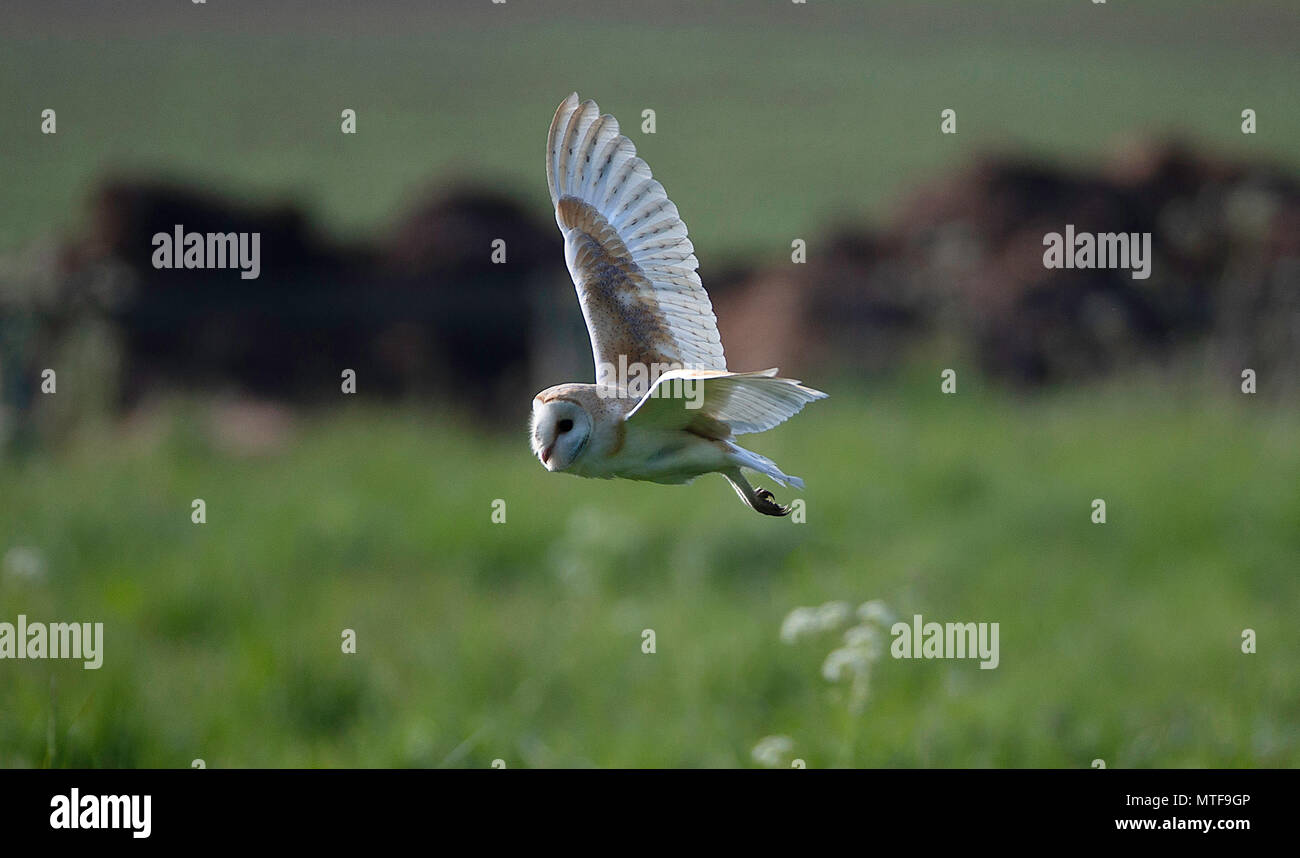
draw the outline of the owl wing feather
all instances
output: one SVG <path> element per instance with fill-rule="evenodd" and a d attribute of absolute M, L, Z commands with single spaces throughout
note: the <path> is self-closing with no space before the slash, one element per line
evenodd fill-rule
<path fill-rule="evenodd" d="M 566 258 L 590 336 L 598 383 L 614 383 L 609 375 L 623 357 L 628 363 L 663 364 L 725 372 L 726 362 L 711 304 L 697 274 L 698 261 L 677 210 L 611 114 L 600 115 L 594 100 L 580 102 L 576 92 L 560 104 L 549 131 L 547 150 L 547 178 L 558 225 L 564 237 Z"/>
<path fill-rule="evenodd" d="M 678 370 L 663 373 L 627 415 L 626 420 L 666 428 L 680 428 L 708 438 L 723 440 L 731 435 L 763 432 L 776 426 L 798 413 L 807 403 L 827 397 L 825 393 L 802 385 L 798 380 L 777 377 L 775 368 L 756 372 L 734 373 L 723 371 Z"/>

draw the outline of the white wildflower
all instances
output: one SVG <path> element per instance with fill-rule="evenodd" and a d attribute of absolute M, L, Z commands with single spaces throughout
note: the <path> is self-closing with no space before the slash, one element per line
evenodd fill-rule
<path fill-rule="evenodd" d="M 845 624 L 852 615 L 852 608 L 849 603 L 841 601 L 823 603 L 817 610 L 817 620 L 822 631 L 829 631 L 834 630 Z"/>
<path fill-rule="evenodd" d="M 37 548 L 21 546 L 14 546 L 6 552 L 0 565 L 6 575 L 19 579 L 35 582 L 42 580 L 46 573 L 46 563 L 43 553 Z"/>
<path fill-rule="evenodd" d="M 783 735 L 770 735 L 761 739 L 751 751 L 751 755 L 755 762 L 763 766 L 771 768 L 784 767 L 788 765 L 792 756 L 794 743 L 790 737 Z"/>
<path fill-rule="evenodd" d="M 815 609 L 807 607 L 796 607 L 783 620 L 780 633 L 782 641 L 788 644 L 793 643 L 802 637 L 815 633 L 818 629 L 816 613 Z"/>
<path fill-rule="evenodd" d="M 896 616 L 882 600 L 871 600 L 860 605 L 857 610 L 858 617 L 865 622 L 873 622 L 883 626 L 891 626 L 896 620 Z"/>
<path fill-rule="evenodd" d="M 844 635 L 845 646 L 861 650 L 869 661 L 876 661 L 883 652 L 881 632 L 874 625 L 860 624 L 847 630 Z"/>

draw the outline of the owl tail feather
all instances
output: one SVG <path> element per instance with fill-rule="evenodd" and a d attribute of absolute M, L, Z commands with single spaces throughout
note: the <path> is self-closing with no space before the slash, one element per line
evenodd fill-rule
<path fill-rule="evenodd" d="M 801 478 L 785 474 L 772 460 L 739 446 L 733 442 L 727 442 L 729 449 L 728 459 L 735 465 L 761 473 L 773 479 L 783 486 L 791 486 L 801 490 L 806 486 Z"/>

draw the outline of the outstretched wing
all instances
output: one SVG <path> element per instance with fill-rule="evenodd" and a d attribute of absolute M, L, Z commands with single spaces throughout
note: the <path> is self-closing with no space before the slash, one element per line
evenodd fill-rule
<path fill-rule="evenodd" d="M 776 368 L 757 372 L 733 373 L 722 371 L 673 371 L 662 374 L 627 416 L 626 420 L 668 428 L 679 428 L 707 437 L 721 440 L 732 435 L 761 432 L 773 428 L 796 414 L 808 403 L 826 397 L 825 393 L 802 385 L 798 380 L 776 377 Z"/>
<path fill-rule="evenodd" d="M 547 176 L 558 225 L 565 239 L 566 258 L 591 339 L 598 383 L 612 383 L 621 358 L 629 364 L 664 364 L 725 371 L 725 359 L 711 304 L 696 272 L 698 262 L 677 209 L 611 115 L 602 115 L 591 99 L 581 103 L 574 92 L 559 106 L 548 135 Z"/>

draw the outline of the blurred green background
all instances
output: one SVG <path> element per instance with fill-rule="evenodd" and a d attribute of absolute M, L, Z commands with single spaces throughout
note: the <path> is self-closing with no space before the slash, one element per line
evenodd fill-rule
<path fill-rule="evenodd" d="M 938 394 L 948 355 L 883 378 L 807 378 L 833 397 L 749 445 L 807 480 L 807 523 L 761 518 L 740 505 L 719 477 L 678 488 L 549 476 L 528 453 L 523 420 L 494 426 L 463 416 L 454 402 L 352 403 L 292 416 L 281 440 L 256 454 L 223 445 L 208 402 L 181 394 L 130 420 L 90 420 L 68 440 L 0 461 L 0 621 L 103 621 L 106 639 L 102 670 L 61 662 L 0 662 L 0 766 L 27 766 L 399 766 L 749 766 L 760 738 L 783 734 L 809 766 L 1222 766 L 1293 766 L 1300 763 L 1300 583 L 1300 414 L 1293 403 L 1245 396 L 1193 371 L 1017 395 L 963 371 L 956 397 Z M 1290 3 L 956 3 L 668 3 L 653 14 L 638 4 L 480 2 L 448 10 L 415 3 L 153 6 L 18 4 L 0 40 L 0 135 L 7 172 L 0 249 L 21 248 L 75 226 L 81 198 L 106 169 L 178 175 L 254 199 L 287 196 L 311 206 L 340 237 L 376 235 L 411 193 L 437 177 L 469 177 L 512 190 L 546 213 L 542 147 L 554 106 L 574 88 L 636 130 L 642 108 L 657 110 L 657 134 L 633 137 L 687 220 L 701 260 L 781 259 L 793 234 L 816 232 L 830 217 L 881 213 L 900 192 L 981 150 L 1016 149 L 1083 164 L 1125 134 L 1170 129 L 1215 148 L 1300 165 L 1295 9 Z M 1001 623 L 1001 663 L 879 660 L 861 711 L 820 670 L 837 637 L 783 644 L 781 621 L 796 606 L 880 598 L 901 617 Z M 959 111 L 956 137 L 935 134 L 941 107 Z M 59 134 L 42 137 L 34 117 L 57 106 Z M 1250 106 L 1268 133 L 1241 135 L 1240 109 Z M 338 111 L 357 109 L 359 134 L 338 134 Z M 208 524 L 190 524 L 190 500 L 206 499 Z M 1108 523 L 1090 523 L 1092 498 L 1107 500 Z M 357 631 L 357 654 L 340 653 L 342 629 Z M 1258 632 L 1258 653 L 1241 654 L 1244 628 Z M 656 630 L 657 653 L 642 653 L 642 629 Z M 506 501 L 507 523 L 491 522 L 493 500 Z"/>

